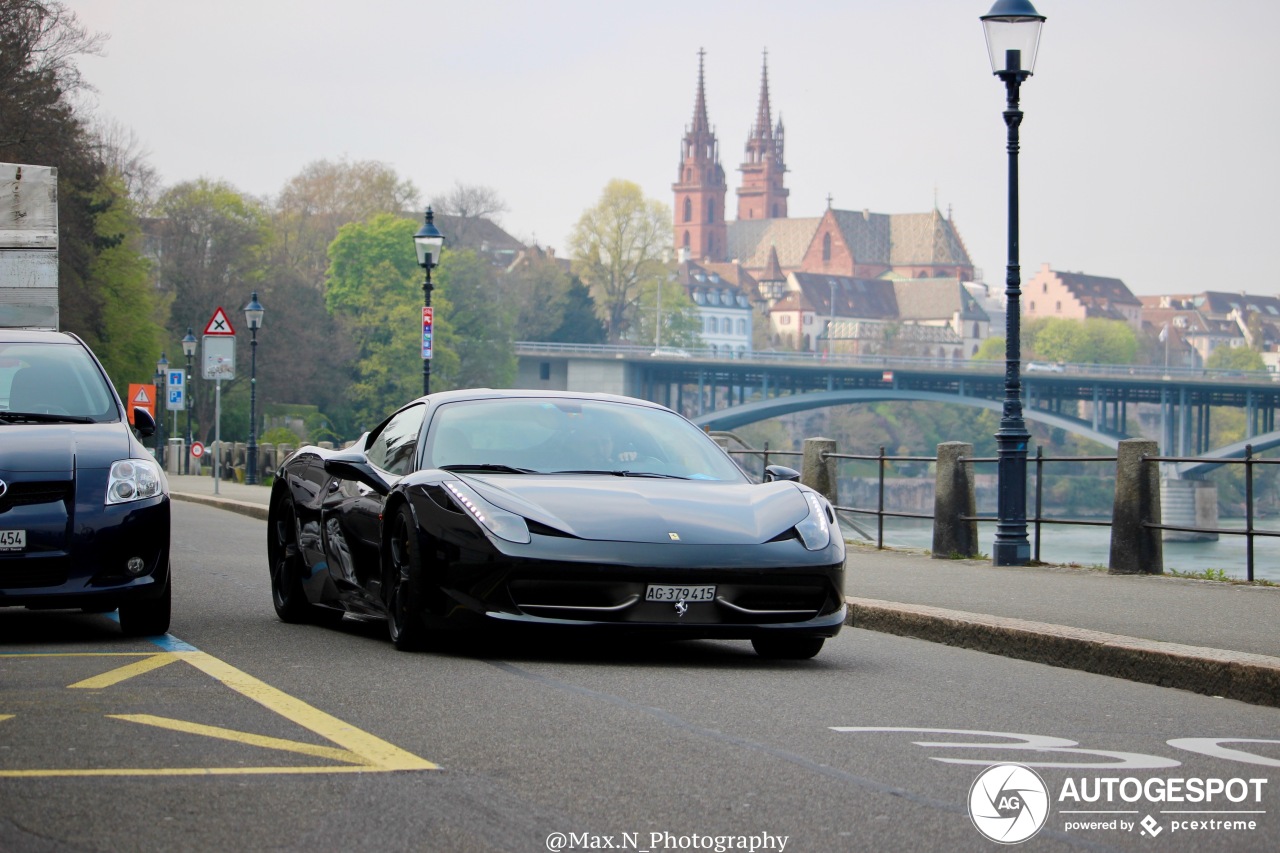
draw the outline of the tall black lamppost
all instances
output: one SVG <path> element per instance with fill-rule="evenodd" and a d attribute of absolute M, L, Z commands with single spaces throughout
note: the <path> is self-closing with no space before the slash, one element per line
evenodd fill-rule
<path fill-rule="evenodd" d="M 251 296 L 251 300 L 244 308 L 246 321 L 251 333 L 251 376 L 250 380 L 251 394 L 250 427 L 248 444 L 245 483 L 250 486 L 258 483 L 257 468 L 256 415 L 256 334 L 262 323 L 264 308 L 258 301 L 256 290 Z"/>
<path fill-rule="evenodd" d="M 184 455 L 183 474 L 189 474 L 192 442 L 191 413 L 194 406 L 194 384 L 192 374 L 192 359 L 196 353 L 197 341 L 193 333 L 192 327 L 188 327 L 186 334 L 181 342 L 186 362 L 185 399 L 186 419 L 186 434 L 185 441 L 186 451 Z"/>
<path fill-rule="evenodd" d="M 997 0 L 989 13 L 982 17 L 993 73 L 1005 83 L 1008 103 L 1003 114 L 1007 129 L 1008 175 L 1008 262 L 1006 278 L 1006 358 L 1005 395 L 999 431 L 995 435 L 998 448 L 998 502 L 997 529 L 993 551 L 993 564 L 1003 566 L 1025 565 L 1031 559 L 1026 518 L 1027 463 L 1029 434 L 1025 425 L 1020 394 L 1020 275 L 1019 259 L 1018 174 L 1019 127 L 1023 114 L 1019 107 L 1019 86 L 1033 73 L 1041 27 L 1046 18 L 1037 12 L 1029 0 Z"/>
<path fill-rule="evenodd" d="M 163 350 L 156 366 L 155 419 L 157 423 L 156 458 L 163 470 L 165 464 L 165 434 L 164 430 L 165 416 L 163 401 L 167 399 L 167 379 L 168 361 Z"/>
<path fill-rule="evenodd" d="M 414 236 L 414 240 L 418 263 L 425 269 L 425 278 L 423 286 L 424 305 L 423 320 L 423 395 L 430 394 L 430 369 L 432 350 L 427 333 L 428 316 L 431 305 L 431 294 L 432 290 L 431 271 L 438 263 L 445 239 L 442 233 L 435 227 L 433 209 L 429 205 L 425 212 L 425 223 Z"/>

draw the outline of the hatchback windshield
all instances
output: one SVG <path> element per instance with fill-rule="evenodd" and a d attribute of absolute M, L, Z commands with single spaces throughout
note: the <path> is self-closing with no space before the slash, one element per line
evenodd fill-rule
<path fill-rule="evenodd" d="M 83 347 L 72 343 L 0 343 L 0 412 L 85 418 L 101 422 L 116 420 L 119 415 L 112 392 L 100 370 Z"/>
<path fill-rule="evenodd" d="M 618 402 L 564 398 L 531 398 L 468 401 L 444 405 L 434 415 L 430 428 L 426 459 L 429 468 L 499 466 L 541 473 L 598 472 L 636 476 L 658 476 L 743 482 L 746 478 L 739 468 L 708 436 L 686 420 L 669 411 Z"/>

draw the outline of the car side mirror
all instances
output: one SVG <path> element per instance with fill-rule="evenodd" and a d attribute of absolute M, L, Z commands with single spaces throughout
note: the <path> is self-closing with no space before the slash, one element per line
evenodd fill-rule
<path fill-rule="evenodd" d="M 776 465 L 770 465 L 765 467 L 764 478 L 764 482 L 784 481 L 791 482 L 798 482 L 801 477 L 800 472 L 784 466 Z"/>
<path fill-rule="evenodd" d="M 143 438 L 150 437 L 155 433 L 157 425 L 155 420 L 149 410 L 139 407 L 134 407 L 132 411 L 133 413 L 133 426 L 137 435 Z"/>
<path fill-rule="evenodd" d="M 324 461 L 325 472 L 342 480 L 350 480 L 362 483 L 381 495 L 386 496 L 391 491 L 391 484 L 386 480 L 366 461 L 353 455 L 337 458 L 331 457 Z"/>

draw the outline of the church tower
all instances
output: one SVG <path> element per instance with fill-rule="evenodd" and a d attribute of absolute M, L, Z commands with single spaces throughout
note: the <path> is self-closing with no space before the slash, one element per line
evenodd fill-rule
<path fill-rule="evenodd" d="M 766 50 L 764 57 L 761 87 L 756 120 L 746 144 L 746 159 L 739 168 L 743 175 L 739 190 L 737 220 L 786 218 L 789 190 L 782 186 L 786 169 L 784 158 L 784 127 L 780 116 L 776 126 L 772 126 L 768 82 Z"/>
<path fill-rule="evenodd" d="M 692 126 L 687 128 L 682 144 L 682 155 L 678 180 L 673 186 L 675 196 L 674 215 L 674 245 L 680 254 L 690 260 L 723 260 L 727 245 L 727 235 L 725 203 L 727 184 L 724 171 L 719 161 L 718 143 L 708 121 L 704 85 L 703 58 L 706 52 L 700 49 L 698 79 Z"/>

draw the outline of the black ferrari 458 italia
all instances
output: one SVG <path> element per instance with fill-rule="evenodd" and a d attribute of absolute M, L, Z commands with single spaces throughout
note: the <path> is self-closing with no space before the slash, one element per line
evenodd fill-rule
<path fill-rule="evenodd" d="M 435 632 L 455 626 L 502 623 L 700 638 L 749 639 L 763 657 L 811 658 L 844 623 L 844 543 L 827 499 L 798 482 L 797 472 L 771 465 L 764 483 L 755 484 L 709 436 L 679 414 L 657 404 L 613 395 L 486 389 L 437 393 L 412 401 L 345 451 L 304 446 L 280 465 L 270 498 L 268 550 L 274 606 L 287 622 L 333 623 L 346 613 L 385 618 L 397 649 L 421 648 Z"/>

